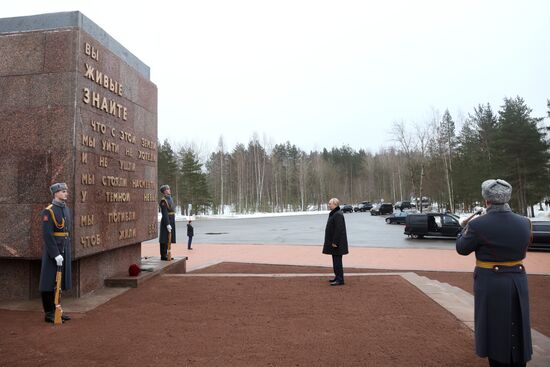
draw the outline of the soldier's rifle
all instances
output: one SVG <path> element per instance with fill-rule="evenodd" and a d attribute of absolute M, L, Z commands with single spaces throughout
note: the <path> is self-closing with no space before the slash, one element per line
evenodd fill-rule
<path fill-rule="evenodd" d="M 55 306 L 54 323 L 56 325 L 62 324 L 62 317 L 63 311 L 60 302 L 61 291 L 62 273 L 62 266 L 57 266 L 56 279 L 56 285 L 54 302 Z"/>
<path fill-rule="evenodd" d="M 170 230 L 168 233 L 167 256 L 168 261 L 170 261 L 172 260 L 171 253 L 171 247 L 172 235 Z"/>

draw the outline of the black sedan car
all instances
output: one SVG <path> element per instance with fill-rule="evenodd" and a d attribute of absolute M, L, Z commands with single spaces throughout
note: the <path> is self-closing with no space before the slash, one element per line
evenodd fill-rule
<path fill-rule="evenodd" d="M 410 214 L 406 216 L 404 234 L 416 239 L 430 236 L 433 237 L 447 237 L 456 238 L 462 229 L 459 223 L 460 218 L 454 214 L 446 213 L 418 213 L 414 214 Z"/>
<path fill-rule="evenodd" d="M 372 204 L 369 202 L 363 202 L 359 204 L 354 208 L 355 213 L 356 212 L 365 212 L 369 211 L 373 208 L 373 204 Z"/>
<path fill-rule="evenodd" d="M 373 206 L 373 207 L 370 211 L 371 215 L 382 215 L 389 214 L 393 213 L 393 205 L 390 203 L 384 203 L 379 205 Z"/>
<path fill-rule="evenodd" d="M 405 209 L 410 209 L 415 207 L 415 204 L 414 204 L 409 201 L 400 201 L 396 203 L 394 207 L 396 210 L 398 209 L 402 211 Z"/>
<path fill-rule="evenodd" d="M 346 204 L 344 204 L 340 206 L 340 210 L 341 209 L 343 213 L 353 213 L 353 209 L 352 205 Z"/>
<path fill-rule="evenodd" d="M 388 224 L 405 224 L 406 218 L 409 213 L 401 211 L 402 212 L 397 212 L 390 215 L 384 221 Z"/>
<path fill-rule="evenodd" d="M 529 250 L 536 251 L 550 251 L 550 221 L 544 221 L 532 220 L 533 236 L 533 243 L 529 246 Z"/>

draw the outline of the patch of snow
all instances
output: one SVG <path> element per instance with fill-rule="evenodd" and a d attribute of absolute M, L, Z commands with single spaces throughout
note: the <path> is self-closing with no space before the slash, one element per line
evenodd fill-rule
<path fill-rule="evenodd" d="M 313 215 L 317 215 L 322 214 L 326 215 L 330 212 L 328 211 L 302 211 L 288 212 L 266 213 L 260 213 L 262 212 L 247 214 L 240 214 L 236 213 L 211 215 L 197 215 L 196 218 L 207 219 L 233 219 L 252 218 L 275 217 L 292 216 Z"/>

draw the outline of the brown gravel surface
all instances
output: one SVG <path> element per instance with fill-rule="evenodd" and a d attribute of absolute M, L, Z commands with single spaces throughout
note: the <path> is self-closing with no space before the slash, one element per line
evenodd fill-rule
<path fill-rule="evenodd" d="M 550 336 L 550 276 L 540 275 L 532 275 L 528 274 L 529 296 L 531 319 L 531 326 L 538 331 L 547 336 Z M 433 272 L 417 272 L 417 274 L 456 286 L 473 294 L 473 280 L 472 273 Z"/>
<path fill-rule="evenodd" d="M 0 311 L 0 366 L 106 366 L 388 366 L 485 366 L 487 362 L 476 357 L 473 351 L 473 334 L 453 316 L 399 276 L 349 277 L 344 287 L 330 287 L 325 277 L 285 278 L 173 277 L 161 276 L 131 290 L 101 306 L 58 327 L 44 323 L 40 312 Z M 246 266 L 242 264 L 239 272 L 243 272 Z"/>
<path fill-rule="evenodd" d="M 550 293 L 550 275 L 528 275 L 532 327 L 547 336 L 550 336 Z M 253 264 L 247 264 L 226 262 L 195 271 L 195 273 L 285 273 L 291 272 L 298 273 L 327 273 L 328 276 L 332 275 L 332 268 L 322 267 L 298 266 Z M 456 286 L 464 290 L 473 294 L 473 282 L 472 273 L 457 272 L 417 271 L 413 271 L 420 275 Z M 346 272 L 350 273 L 365 272 L 392 272 L 388 270 L 370 269 L 345 268 Z"/>

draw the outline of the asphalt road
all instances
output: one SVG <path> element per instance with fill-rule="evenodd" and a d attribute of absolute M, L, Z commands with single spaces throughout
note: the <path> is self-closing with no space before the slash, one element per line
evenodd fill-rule
<path fill-rule="evenodd" d="M 321 214 L 317 215 L 310 215 L 237 219 L 210 219 L 200 218 L 193 222 L 195 236 L 192 243 L 231 244 L 278 244 L 321 245 L 324 238 L 324 231 L 328 214 Z M 349 246 L 370 247 L 422 248 L 454 249 L 455 243 L 454 239 L 429 238 L 412 240 L 403 234 L 404 225 L 386 225 L 384 216 L 372 216 L 368 213 L 350 213 L 345 215 Z M 176 222 L 177 243 L 187 243 L 186 222 Z M 158 242 L 158 240 L 152 240 L 147 242 Z"/>

